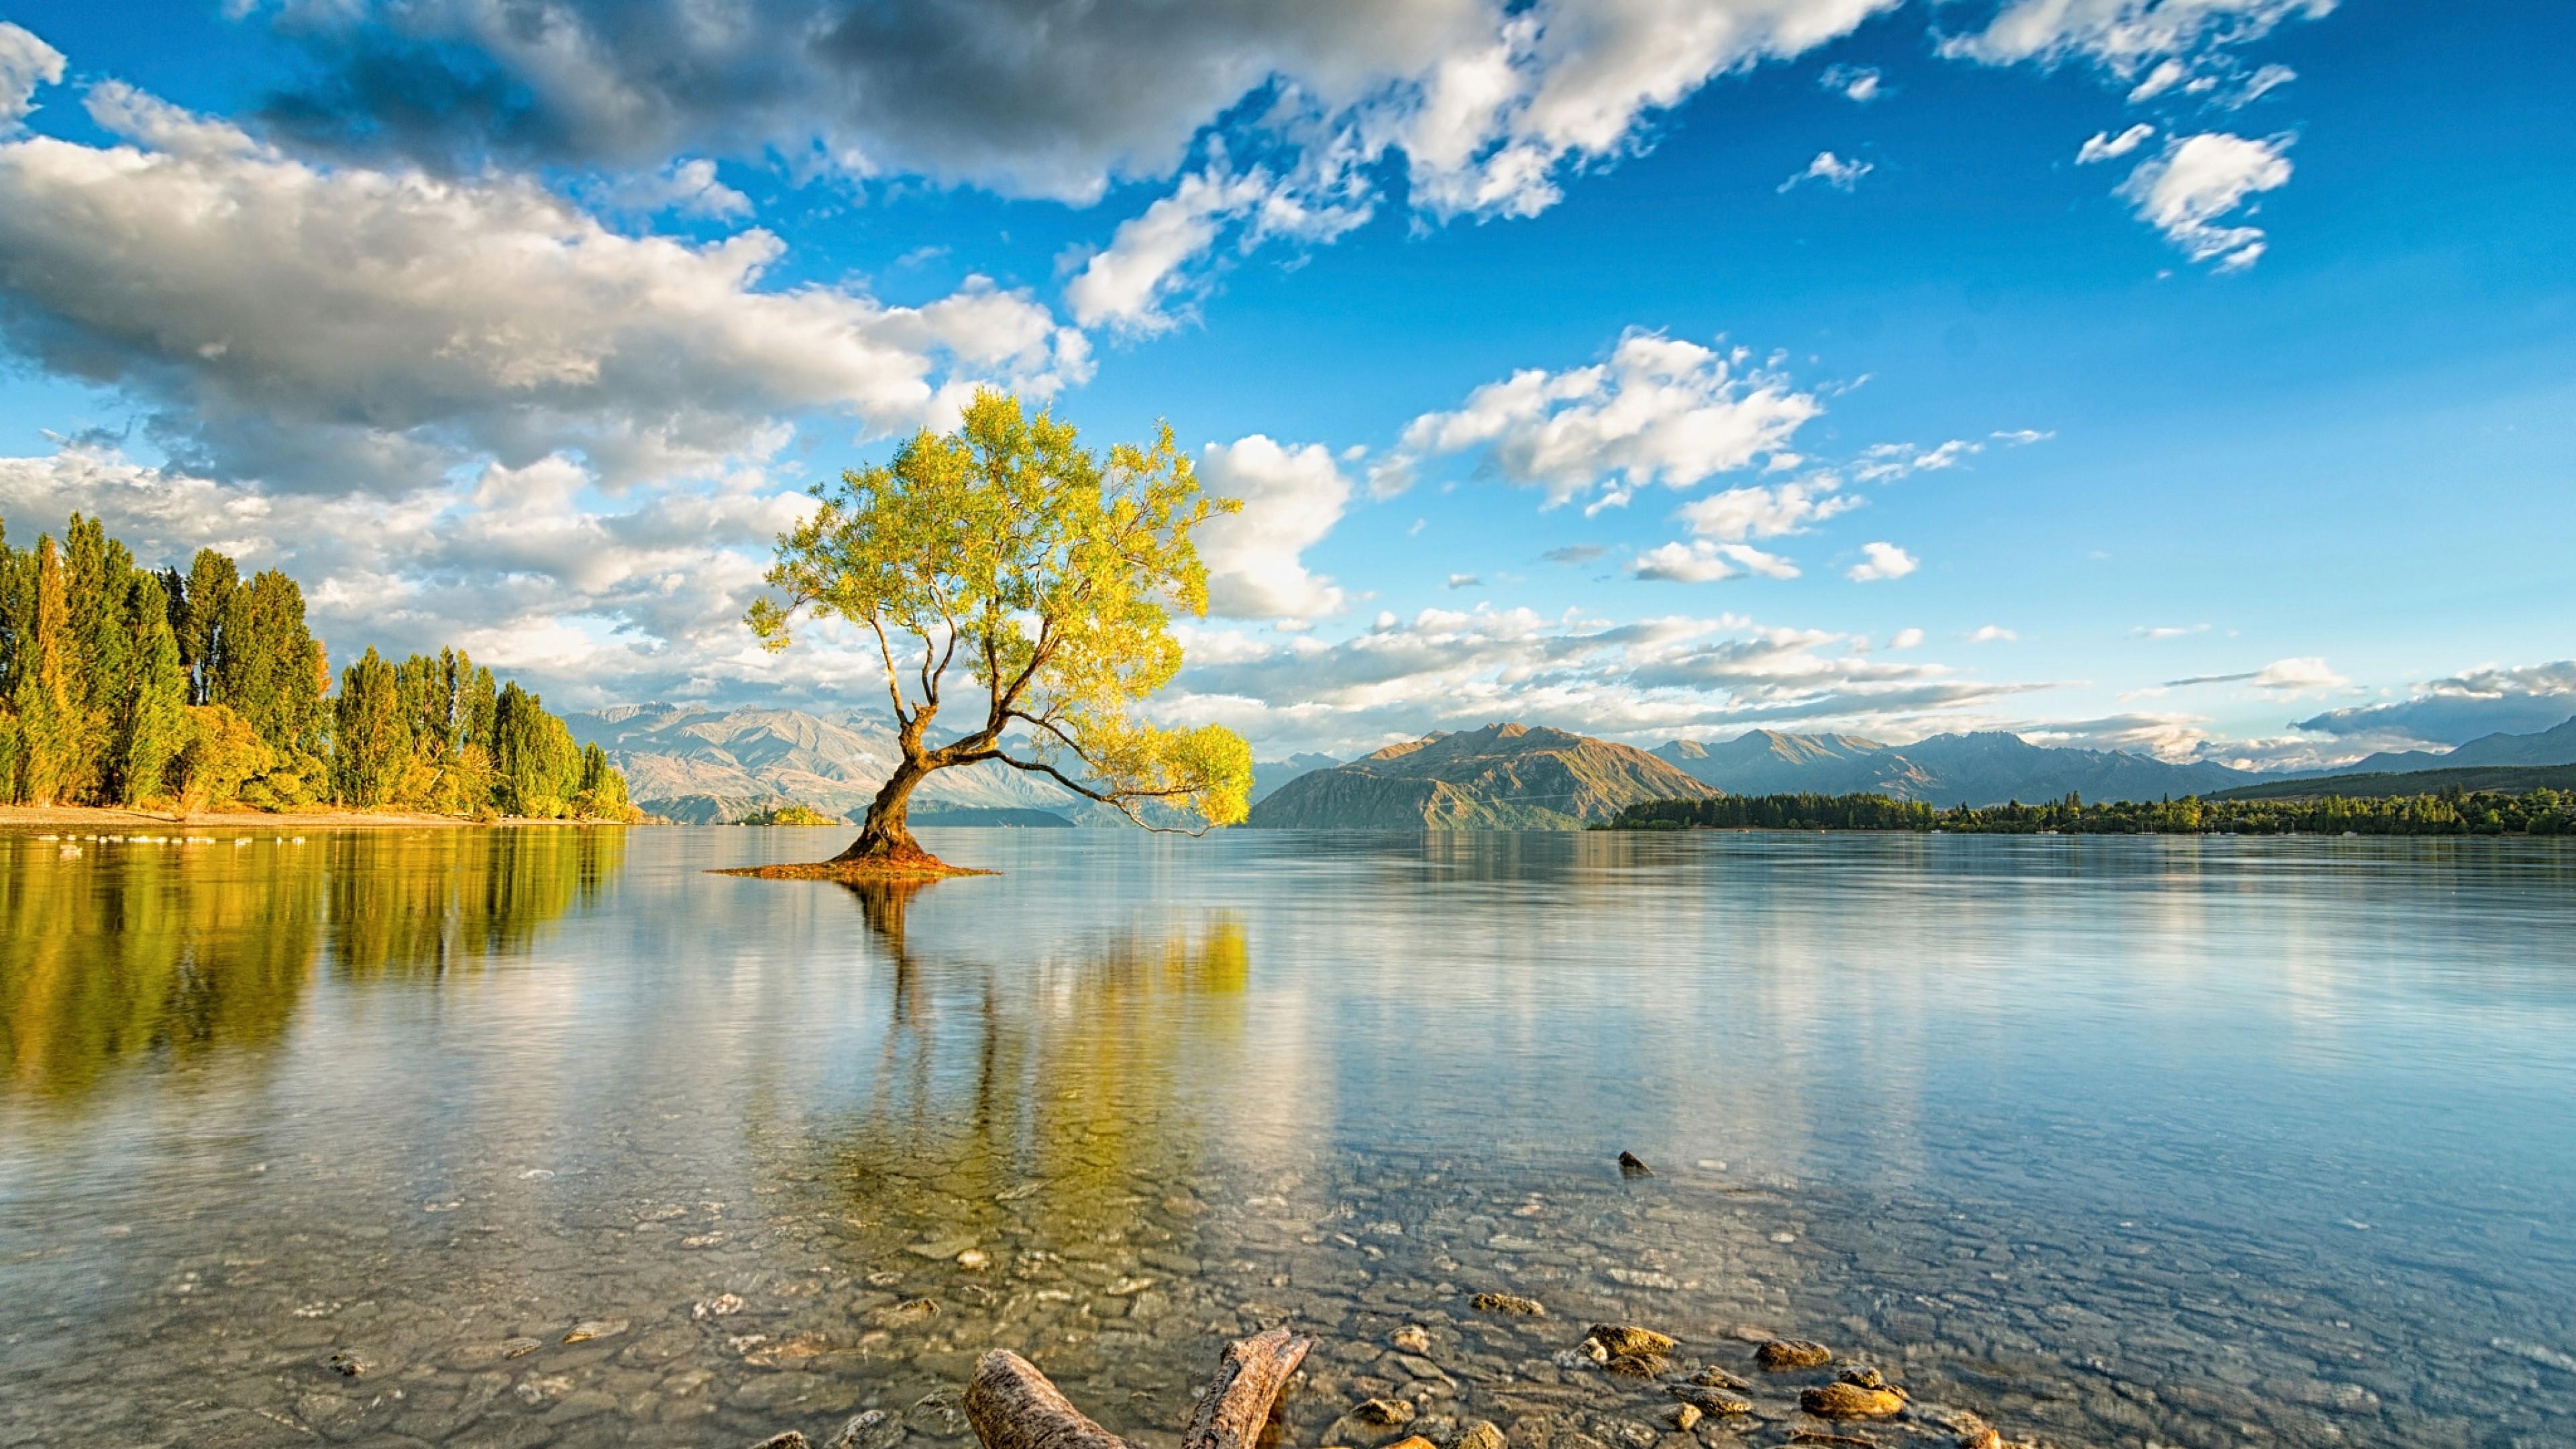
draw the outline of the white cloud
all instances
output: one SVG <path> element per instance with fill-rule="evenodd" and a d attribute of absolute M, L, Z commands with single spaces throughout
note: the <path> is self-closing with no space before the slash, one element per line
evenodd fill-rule
<path fill-rule="evenodd" d="M 1819 83 L 1825 89 L 1836 92 L 1857 103 L 1866 104 L 1886 95 L 1881 71 L 1876 68 L 1837 63 L 1825 68 L 1819 77 Z"/>
<path fill-rule="evenodd" d="M 1741 543 L 1717 543 L 1704 539 L 1669 543 L 1640 554 L 1631 570 L 1637 578 L 1689 583 L 1713 582 L 1749 572 L 1780 579 L 1799 577 L 1799 570 L 1787 559 Z"/>
<path fill-rule="evenodd" d="M 1404 489 L 1421 463 L 1442 454 L 1482 453 L 1505 480 L 1544 489 L 1552 506 L 1603 488 L 1603 504 L 1624 503 L 1637 489 L 1658 482 L 1676 489 L 1786 453 L 1795 430 L 1823 410 L 1812 394 L 1796 391 L 1784 377 L 1753 367 L 1744 349 L 1726 352 L 1633 330 L 1622 337 L 1606 363 L 1559 372 L 1529 369 L 1473 390 L 1460 410 L 1422 414 L 1406 427 L 1396 451 L 1371 472 L 1371 489 L 1382 497 Z"/>
<path fill-rule="evenodd" d="M 1773 723 L 1903 734 L 1933 728 L 2029 687 L 1970 679 L 1943 665 L 1873 657 L 1857 635 L 1761 625 L 1740 616 L 1649 618 L 1622 625 L 1570 618 L 1553 622 L 1529 610 L 1480 608 L 1471 611 L 1425 610 L 1408 620 L 1385 614 L 1372 631 L 1335 643 L 1307 636 L 1274 641 L 1238 634 L 1220 642 L 1201 630 L 1185 641 L 1191 663 L 1155 709 L 1170 720 L 1220 721 L 1245 732 L 1261 750 L 1319 749 L 1350 753 L 1428 732 L 1516 720 L 1651 742 L 1693 728 Z"/>
<path fill-rule="evenodd" d="M 2350 682 L 2332 670 L 2321 657 L 2289 657 L 2274 661 L 2253 674 L 2251 682 L 2256 688 L 2283 693 L 2297 693 L 2341 688 Z"/>
<path fill-rule="evenodd" d="M 2119 158 L 2130 154 L 2156 133 L 2156 126 L 2142 122 L 2129 127 L 2115 136 L 2107 132 L 2098 132 L 2081 145 L 2076 164 L 2083 165 Z"/>
<path fill-rule="evenodd" d="M 1452 573 L 1447 576 L 1446 587 L 1455 590 L 1480 586 L 1482 581 L 1479 576 L 1471 573 Z"/>
<path fill-rule="evenodd" d="M 1967 635 L 1967 642 L 1974 643 L 2001 642 L 2013 642 L 2018 640 L 2018 632 L 2006 627 L 1989 624 L 1980 627 Z"/>
<path fill-rule="evenodd" d="M 15 132 L 34 108 L 33 95 L 40 86 L 60 83 L 65 73 L 65 56 L 41 39 L 15 23 L 0 21 L 0 137 Z"/>
<path fill-rule="evenodd" d="M 2414 685 L 2406 698 L 2333 710 L 2296 723 L 2298 729 L 2319 732 L 2374 748 L 2410 748 L 2431 745 L 2454 745 L 2493 732 L 2532 733 L 2552 728 L 2576 715 L 2576 659 L 2521 666 L 2487 665 Z"/>
<path fill-rule="evenodd" d="M 418 172 L 324 167 L 285 156 L 233 128 L 108 81 L 89 93 L 92 118 L 129 142 L 100 148 L 36 136 L 0 143 L 0 291 L 8 340 L 59 374 L 125 389 L 149 405 L 152 438 L 192 469 L 284 487 L 397 491 L 439 485 L 453 469 L 487 456 L 518 468 L 560 451 L 578 452 L 609 487 L 716 471 L 730 460 L 767 456 L 784 442 L 782 415 L 809 410 L 839 412 L 880 431 L 945 421 L 973 379 L 992 379 L 1041 397 L 1090 373 L 1087 343 L 1027 295 L 972 278 L 958 293 L 920 307 L 891 307 L 843 287 L 760 288 L 783 243 L 755 229 L 706 244 L 614 232 L 529 179 L 500 173 L 453 181 Z"/>
<path fill-rule="evenodd" d="M 1889 543 L 1876 541 L 1863 544 L 1864 560 L 1846 571 L 1846 577 L 1856 582 L 1868 582 L 1894 579 L 1913 573 L 1919 566 L 1919 560 L 1901 548 Z"/>
<path fill-rule="evenodd" d="M 1860 178 L 1874 170 L 1874 164 L 1857 159 L 1843 160 L 1830 150 L 1819 152 L 1805 169 L 1790 176 L 1776 189 L 1784 194 L 1807 180 L 1819 180 L 1829 187 L 1849 193 L 1854 190 Z"/>
<path fill-rule="evenodd" d="M 1982 31 L 1946 38 L 1943 52 L 1995 64 L 2035 61 L 2052 64 L 2080 57 L 2124 79 L 2153 62 L 2192 59 L 2261 38 L 2287 19 L 2323 17 L 2334 8 L 2335 0 L 2009 0 Z"/>
<path fill-rule="evenodd" d="M 1077 321 L 1087 327 L 1109 323 L 1138 334 L 1167 330 L 1177 321 L 1159 306 L 1175 286 L 1183 269 L 1204 256 L 1216 241 L 1222 222 L 1254 211 L 1270 192 L 1268 177 L 1259 172 L 1233 177 L 1212 169 L 1184 177 L 1177 189 L 1119 226 L 1107 248 L 1089 257 L 1067 286 L 1065 295 Z"/>
<path fill-rule="evenodd" d="M 1925 638 L 1925 631 L 1919 628 L 1908 627 L 1899 631 L 1890 638 L 1888 649 L 1898 651 L 1909 650 L 1921 645 Z"/>
<path fill-rule="evenodd" d="M 2025 429 L 1996 431 L 1989 436 L 2009 447 L 2027 446 L 2052 439 L 2057 435 L 2053 430 Z"/>
<path fill-rule="evenodd" d="M 2272 90 L 2297 80 L 2297 73 L 2286 65 L 2266 64 L 2245 79 L 2241 86 L 2226 101 L 2231 108 L 2246 106 Z"/>
<path fill-rule="evenodd" d="M 1257 433 L 1230 445 L 1211 443 L 1202 451 L 1197 473 L 1209 493 L 1244 500 L 1241 512 L 1211 519 L 1198 533 L 1199 552 L 1209 571 L 1211 611 L 1225 617 L 1306 619 L 1340 612 L 1346 601 L 1342 590 L 1306 569 L 1301 553 L 1325 537 L 1345 513 L 1353 488 L 1324 446 L 1285 447 Z"/>
<path fill-rule="evenodd" d="M 1837 493 L 1837 481 L 1830 475 L 1819 475 L 1806 481 L 1730 489 L 1684 505 L 1677 514 L 1695 536 L 1732 542 L 1802 533 L 1813 525 L 1863 505 L 1866 499 Z"/>
<path fill-rule="evenodd" d="M 1864 482 L 1888 482 L 1919 472 L 1943 471 L 1957 466 L 1968 458 L 1984 450 L 1984 444 L 1960 439 L 1950 439 L 1928 450 L 1912 443 L 1881 443 L 1866 447 L 1850 470 L 1854 477 Z"/>
<path fill-rule="evenodd" d="M 712 218 L 748 217 L 754 209 L 748 196 L 718 180 L 716 163 L 705 158 L 675 161 L 657 173 L 618 177 L 599 188 L 600 200 L 613 209 L 647 215 L 673 210 L 695 217 Z"/>
<path fill-rule="evenodd" d="M 2139 626 L 2131 631 L 2132 636 L 2149 640 L 2162 641 L 2207 632 L 2210 626 L 2205 623 L 2186 626 Z"/>
<path fill-rule="evenodd" d="M 2287 184 L 2293 169 L 2285 154 L 2289 137 L 2254 140 L 2226 133 L 2204 133 L 2170 141 L 2161 154 L 2140 164 L 2116 192 L 2134 203 L 2138 216 L 2160 230 L 2193 261 L 2213 260 L 2220 272 L 2249 268 L 2265 250 L 2263 230 L 2249 225 L 2219 225 L 2219 221 L 2255 195 Z"/>

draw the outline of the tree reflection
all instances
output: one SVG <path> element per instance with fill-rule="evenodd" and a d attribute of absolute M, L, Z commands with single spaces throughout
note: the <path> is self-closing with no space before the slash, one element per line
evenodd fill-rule
<path fill-rule="evenodd" d="M 56 843 L 24 837 L 0 839 L 0 1078 L 10 1091 L 69 1097 L 82 1093 L 122 1060 L 182 1060 L 215 1049 L 266 1049 L 283 1035 L 318 964 L 327 956 L 338 976 L 357 981 L 426 976 L 525 949 L 538 928 L 607 891 L 624 863 L 623 831 L 581 829 L 346 832 L 299 845 L 269 837 L 186 846 L 146 841 L 92 842 L 75 855 Z"/>

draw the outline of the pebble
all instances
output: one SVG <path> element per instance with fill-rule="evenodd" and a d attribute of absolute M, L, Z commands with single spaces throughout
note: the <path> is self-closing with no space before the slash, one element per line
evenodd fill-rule
<path fill-rule="evenodd" d="M 1766 1371 L 1781 1372 L 1819 1367 L 1831 1362 L 1832 1352 L 1825 1345 L 1811 1341 L 1774 1339 L 1759 1345 L 1755 1355 L 1757 1365 Z"/>
<path fill-rule="evenodd" d="M 606 1319 L 602 1320 L 587 1320 L 577 1324 L 563 1336 L 562 1343 L 571 1344 L 596 1339 L 613 1337 L 624 1334 L 631 1325 L 627 1319 Z"/>
<path fill-rule="evenodd" d="M 1367 1400 L 1353 1407 L 1349 1416 L 1364 1423 L 1388 1427 L 1402 1426 L 1413 1421 L 1417 1412 L 1413 1404 L 1401 1399 L 1381 1397 Z"/>
<path fill-rule="evenodd" d="M 1470 1299 L 1471 1306 L 1477 1310 L 1515 1316 L 1545 1316 L 1545 1310 L 1541 1303 L 1534 1299 L 1496 1292 L 1480 1292 Z"/>

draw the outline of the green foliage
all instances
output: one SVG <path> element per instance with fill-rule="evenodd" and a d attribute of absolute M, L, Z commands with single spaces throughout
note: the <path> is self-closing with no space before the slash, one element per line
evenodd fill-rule
<path fill-rule="evenodd" d="M 344 669 L 334 711 L 331 777 L 334 797 L 340 804 L 372 809 L 394 803 L 403 796 L 414 765 L 414 734 L 395 666 L 385 661 L 370 646 L 360 660 Z"/>
<path fill-rule="evenodd" d="M 497 701 L 494 751 L 498 778 L 497 803 L 507 814 L 539 819 L 556 819 L 575 812 L 583 781 L 583 757 L 561 720 L 543 710 L 540 698 L 512 683 L 503 689 Z"/>
<path fill-rule="evenodd" d="M 844 821 L 800 804 L 789 803 L 767 808 L 747 815 L 733 823 L 743 826 L 794 826 L 801 827 L 841 825 Z"/>
<path fill-rule="evenodd" d="M 133 630 L 132 673 L 118 712 L 116 776 L 120 803 L 135 807 L 168 794 L 172 766 L 189 739 L 187 704 L 189 688 L 160 577 L 137 571 L 130 588 L 128 616 Z"/>
<path fill-rule="evenodd" d="M 1734 796 L 1705 800 L 1664 800 L 1631 805 L 1600 829 L 1650 830 L 1717 829 L 1846 830 L 2011 834 L 2147 834 L 2576 835 L 2576 793 L 2544 788 L 2517 794 L 2461 792 L 2356 798 L 2329 795 L 2299 799 L 2203 799 L 2195 797 L 2147 802 L 2085 802 L 2076 796 L 2042 804 L 1943 808 L 1874 794 Z"/>
<path fill-rule="evenodd" d="M 1117 444 L 1104 460 L 1078 444 L 1076 430 L 1045 411 L 1031 418 L 1014 396 L 979 391 L 955 433 L 918 433 L 886 465 L 851 471 L 815 491 L 821 507 L 780 541 L 767 581 L 784 596 L 755 602 L 747 622 L 770 650 L 788 647 L 791 621 L 801 610 L 850 622 L 876 643 L 905 758 L 870 813 L 868 831 L 910 845 L 902 817 L 911 784 L 935 769 L 993 760 L 1046 776 L 1145 822 L 1147 808 L 1226 826 L 1246 817 L 1251 779 L 1249 746 L 1225 728 L 1165 729 L 1134 718 L 1134 707 L 1169 683 L 1183 660 L 1171 613 L 1205 614 L 1206 578 L 1192 535 L 1211 515 L 1240 505 L 1205 497 L 1167 425 L 1150 448 Z M 924 732 L 945 704 L 952 665 L 977 689 L 964 731 L 945 745 L 928 745 Z"/>
<path fill-rule="evenodd" d="M 513 717 L 515 777 L 502 778 L 500 700 L 492 674 L 455 649 L 392 663 L 369 648 L 332 697 L 323 647 L 308 629 L 301 588 L 283 573 L 267 570 L 243 584 L 235 562 L 210 548 L 198 551 L 186 572 L 142 569 L 97 520 L 72 516 L 62 546 L 45 536 L 31 550 L 11 550 L 0 527 L 0 803 L 138 806 L 170 798 L 191 810 L 239 806 L 292 809 L 331 799 L 358 806 L 411 808 L 482 817 L 526 804 L 543 816 L 634 820 L 624 780 L 600 751 L 576 751 L 563 724 L 522 694 Z"/>

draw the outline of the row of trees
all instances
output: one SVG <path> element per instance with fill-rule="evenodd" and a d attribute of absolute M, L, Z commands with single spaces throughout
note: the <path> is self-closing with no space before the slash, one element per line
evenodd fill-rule
<path fill-rule="evenodd" d="M 29 550 L 12 549 L 0 524 L 0 799 L 9 803 L 288 809 L 328 802 L 363 808 L 409 808 L 455 814 L 624 819 L 634 816 L 623 779 L 595 745 L 584 751 L 538 698 L 450 649 L 393 663 L 371 649 L 340 673 L 337 696 L 323 646 L 308 629 L 300 586 L 274 569 L 243 580 L 234 559 L 202 548 L 186 571 L 146 569 L 95 520 L 73 515 L 61 544 L 45 535 Z"/>
<path fill-rule="evenodd" d="M 2543 788 L 2521 793 L 2449 791 L 2411 796 L 2259 800 L 2167 799 L 2156 801 L 2085 802 L 2076 794 L 2046 803 L 1941 807 L 1874 794 L 1730 796 L 1706 800 L 1661 800 L 1630 805 L 1599 829 L 1629 830 L 1730 829 L 1849 830 L 2024 834 L 2043 833 L 2152 834 L 2576 835 L 2576 793 Z"/>

